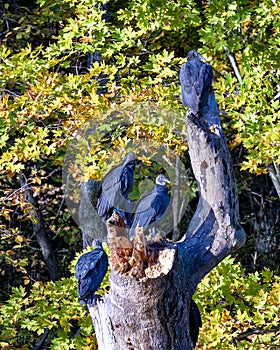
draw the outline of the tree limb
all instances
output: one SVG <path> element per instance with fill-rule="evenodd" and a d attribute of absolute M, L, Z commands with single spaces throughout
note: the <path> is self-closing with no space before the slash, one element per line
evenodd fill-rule
<path fill-rule="evenodd" d="M 274 328 L 266 329 L 258 329 L 256 328 L 252 329 L 248 329 L 248 330 L 244 332 L 239 334 L 236 338 L 236 341 L 246 340 L 253 335 L 258 335 L 258 334 L 262 335 L 272 333 L 276 333 L 280 331 L 280 327 L 272 327 Z"/>
<path fill-rule="evenodd" d="M 273 164 L 268 164 L 267 166 L 270 177 L 277 192 L 279 198 L 280 200 L 280 170 L 278 164 L 275 162 L 271 163 Z"/>
<path fill-rule="evenodd" d="M 29 210 L 29 214 L 31 218 L 32 222 L 33 230 L 37 241 L 40 247 L 47 267 L 52 280 L 56 280 L 60 278 L 59 266 L 51 246 L 47 233 L 45 226 L 44 220 L 40 209 L 38 204 L 33 195 L 33 191 L 27 184 L 27 178 L 22 171 L 19 175 L 20 182 L 22 187 L 24 191 L 24 195 L 27 202 L 31 204 L 31 209 Z"/>
<path fill-rule="evenodd" d="M 186 274 L 192 283 L 190 284 L 195 287 L 204 276 L 225 257 L 244 243 L 245 237 L 245 233 L 239 222 L 237 193 L 236 184 L 226 140 L 220 124 L 219 111 L 213 91 L 204 110 L 200 118 L 194 117 L 191 113 L 187 113 L 187 121 L 186 125 L 188 138 L 189 152 L 193 171 L 198 183 L 199 195 L 199 201 L 197 209 L 191 221 L 185 236 L 181 241 L 179 247 L 185 266 Z"/>
<path fill-rule="evenodd" d="M 79 225 L 82 229 L 83 241 L 83 248 L 85 248 L 92 245 L 92 241 L 95 239 L 99 239 L 103 240 L 105 238 L 102 230 L 102 223 L 100 218 L 97 213 L 96 206 L 97 195 L 100 185 L 97 181 L 90 180 L 81 184 L 80 194 L 79 215 Z M 105 230 L 104 226 L 103 230 Z"/>
<path fill-rule="evenodd" d="M 226 53 L 229 59 L 235 74 L 241 86 L 242 84 L 243 86 L 243 81 L 239 70 L 238 65 L 234 56 L 229 50 L 227 46 L 223 46 Z"/>
<path fill-rule="evenodd" d="M 31 350 L 40 350 L 43 346 L 48 336 L 50 331 L 49 329 L 45 329 L 44 333 L 43 334 L 38 341 L 32 348 L 31 346 Z"/>

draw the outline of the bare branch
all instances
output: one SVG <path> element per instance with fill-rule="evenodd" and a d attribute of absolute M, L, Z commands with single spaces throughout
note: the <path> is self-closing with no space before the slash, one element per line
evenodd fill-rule
<path fill-rule="evenodd" d="M 224 46 L 224 49 L 229 59 L 236 76 L 241 86 L 242 84 L 243 86 L 243 81 L 241 76 L 240 73 L 237 62 L 234 55 L 230 52 L 227 46 Z"/>
<path fill-rule="evenodd" d="M 34 232 L 38 243 L 40 247 L 47 267 L 51 278 L 53 280 L 60 278 L 60 274 L 59 267 L 58 263 L 56 259 L 49 240 L 46 229 L 42 214 L 38 204 L 33 195 L 33 191 L 27 185 L 27 178 L 23 172 L 19 174 L 21 186 L 24 190 L 25 199 L 31 204 L 31 209 L 29 210 L 29 214 L 31 218 Z"/>
<path fill-rule="evenodd" d="M 0 201 L 0 204 L 4 203 L 5 201 L 13 196 L 18 192 L 24 191 L 26 187 L 29 187 L 33 185 L 33 182 L 28 182 L 26 181 L 22 186 L 15 190 L 10 193 Z M 57 171 L 58 171 L 58 167 L 57 169 L 55 169 L 50 173 L 46 176 L 41 178 L 41 180 L 42 180 L 46 179 L 50 177 Z"/>
<path fill-rule="evenodd" d="M 43 346 L 48 336 L 50 331 L 49 329 L 45 329 L 44 333 L 43 334 L 39 339 L 37 343 L 32 347 L 31 346 L 31 350 L 40 350 Z"/>
<path fill-rule="evenodd" d="M 240 334 L 236 337 L 236 341 L 240 341 L 245 339 L 247 340 L 253 335 L 259 335 L 257 334 L 263 335 L 271 333 L 276 333 L 280 331 L 280 327 L 272 327 L 274 328 L 266 329 L 258 329 L 256 328 L 252 329 L 248 329 L 247 331 Z"/>
<path fill-rule="evenodd" d="M 273 164 L 268 164 L 267 166 L 269 173 L 270 177 L 277 192 L 279 198 L 280 200 L 280 170 L 278 164 L 275 162 L 271 163 Z"/>

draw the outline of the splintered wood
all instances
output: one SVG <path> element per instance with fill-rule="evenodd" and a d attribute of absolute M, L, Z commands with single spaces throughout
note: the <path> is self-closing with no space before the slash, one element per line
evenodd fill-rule
<path fill-rule="evenodd" d="M 120 218 L 118 214 L 114 213 L 111 218 L 107 221 L 108 243 L 111 253 L 110 262 L 115 271 L 130 276 L 132 276 L 138 280 L 141 280 L 147 278 L 157 278 L 162 274 L 166 275 L 171 270 L 175 255 L 175 249 L 170 249 L 160 235 L 154 237 L 152 242 L 148 243 L 144 235 L 142 226 L 136 229 L 136 233 L 133 243 L 127 238 L 129 232 L 124 226 L 120 227 Z"/>

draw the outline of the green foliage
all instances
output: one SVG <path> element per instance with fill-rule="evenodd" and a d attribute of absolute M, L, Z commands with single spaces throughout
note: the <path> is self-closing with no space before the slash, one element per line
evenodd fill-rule
<path fill-rule="evenodd" d="M 27 348 L 31 344 L 35 344 L 47 328 L 51 333 L 52 343 L 49 348 L 56 349 L 66 349 L 75 348 L 79 345 L 85 345 L 85 341 L 81 339 L 81 335 L 87 336 L 92 333 L 91 321 L 85 321 L 85 311 L 80 307 L 77 296 L 75 279 L 74 277 L 67 279 L 63 279 L 59 281 L 46 283 L 34 282 L 32 290 L 28 294 L 23 287 L 13 288 L 10 298 L 6 303 L 1 306 L 1 347 L 9 349 Z M 71 332 L 75 331 L 81 326 L 80 335 L 71 340 Z"/>
<path fill-rule="evenodd" d="M 86 309 L 79 304 L 77 290 L 77 281 L 74 276 L 74 268 L 78 255 L 72 262 L 71 270 L 72 276 L 55 282 L 34 282 L 29 292 L 22 286 L 13 289 L 9 299 L 1 305 L 0 318 L 0 344 L 2 349 L 28 349 L 30 345 L 34 345 L 48 329 L 49 334 L 47 344 L 49 348 L 54 350 L 67 349 L 97 349 L 91 317 L 86 313 Z M 108 281 L 109 271 L 101 284 L 99 291 L 101 295 L 108 289 L 109 283 Z"/>
<path fill-rule="evenodd" d="M 274 161 L 280 165 L 280 147 L 279 130 L 280 120 L 279 101 L 273 98 L 279 90 L 278 82 L 279 78 L 279 7 L 275 1 L 233 1 L 212 1 L 205 10 L 206 23 L 200 32 L 201 36 L 200 40 L 204 45 L 203 51 L 208 54 L 209 49 L 212 57 L 217 61 L 218 71 L 225 70 L 226 74 L 215 85 L 220 108 L 224 110 L 229 117 L 225 121 L 224 127 L 230 129 L 231 147 L 242 145 L 246 150 L 241 169 L 257 174 L 267 171 L 266 166 Z M 224 63 L 219 62 L 221 57 L 224 62 L 229 60 L 225 52 L 225 46 L 235 55 L 242 79 L 242 85 L 237 80 L 233 73 L 229 73 Z"/>
<path fill-rule="evenodd" d="M 240 263 L 235 263 L 233 258 L 228 257 L 207 275 L 200 284 L 194 297 L 201 311 L 203 326 L 200 331 L 198 349 L 245 349 L 249 350 L 266 349 L 270 346 L 279 344 L 279 327 L 280 277 L 275 275 L 271 270 L 264 268 L 261 272 L 246 274 Z M 9 299 L 1 305 L 0 316 L 1 326 L 0 330 L 1 348 L 6 349 L 27 349 L 30 344 L 35 344 L 48 328 L 50 333 L 46 344 L 51 349 L 97 349 L 91 318 L 87 316 L 84 308 L 79 305 L 77 293 L 77 282 L 73 275 L 76 258 L 71 267 L 72 276 L 58 281 L 45 283 L 35 281 L 29 293 L 23 286 L 13 289 Z M 108 272 L 103 281 L 99 291 L 101 295 L 109 289 Z"/>
<path fill-rule="evenodd" d="M 246 274 L 244 269 L 240 263 L 235 263 L 233 257 L 227 257 L 203 279 L 198 288 L 194 299 L 197 301 L 202 314 L 202 320 L 203 326 L 200 332 L 198 349 L 245 349 L 249 350 L 264 349 L 279 345 L 279 328 L 280 316 L 279 312 L 280 292 L 280 277 L 275 275 L 271 270 L 265 268 L 260 272 Z"/>
<path fill-rule="evenodd" d="M 0 145 L 12 140 L 8 135 L 12 124 L 18 130 L 24 129 L 26 134 L 15 137 L 0 162 L 3 169 L 9 164 L 12 172 L 20 171 L 27 160 L 56 154 L 64 139 L 80 125 L 87 116 L 93 116 L 97 110 L 102 110 L 113 102 L 148 100 L 155 99 L 160 103 L 177 108 L 179 91 L 178 80 L 178 69 L 183 61 L 177 51 L 188 43 L 184 53 L 191 47 L 196 47 L 199 40 L 203 45 L 203 53 L 212 58 L 213 63 L 220 72 L 227 71 L 225 79 L 220 78 L 216 86 L 219 103 L 230 115 L 229 128 L 235 133 L 231 143 L 233 148 L 242 143 L 248 151 L 242 169 L 257 173 L 266 172 L 266 164 L 275 161 L 279 163 L 279 102 L 272 100 L 277 91 L 279 59 L 279 9 L 274 2 L 212 1 L 203 9 L 204 23 L 201 28 L 201 11 L 192 0 L 181 0 L 177 2 L 149 1 L 135 1 L 122 5 L 117 2 L 111 4 L 112 20 L 107 22 L 102 18 L 103 12 L 98 1 L 64 1 L 58 6 L 55 1 L 48 2 L 39 0 L 33 10 L 23 7 L 20 12 L 11 14 L 11 5 L 5 7 L 2 25 L 4 30 L 6 21 L 19 24 L 16 28 L 9 26 L 0 55 L 0 65 L 3 91 L 12 92 L 12 98 L 4 97 L 5 128 Z M 243 85 L 239 87 L 224 50 L 224 45 L 236 56 L 243 79 Z M 95 62 L 89 69 L 77 61 L 86 62 L 88 53 L 94 53 L 97 49 L 101 55 L 101 62 Z M 107 93 L 102 96 L 95 95 L 102 76 L 106 76 Z M 56 123 L 55 138 L 49 126 Z M 47 122 L 47 127 L 37 126 L 42 120 Z M 45 42 L 38 41 L 38 36 L 43 33 Z M 17 51 L 11 42 L 19 44 Z M 35 132 L 32 138 L 28 134 Z"/>
<path fill-rule="evenodd" d="M 275 162 L 280 165 L 280 137 L 279 139 L 280 118 L 279 101 L 274 99 L 276 92 L 275 87 L 279 78 L 279 72 L 270 73 L 257 67 L 252 67 L 251 71 L 247 73 L 243 80 L 243 84 L 239 89 L 236 79 L 234 79 L 227 74 L 224 81 L 220 80 L 216 85 L 216 89 L 223 92 L 230 89 L 231 94 L 224 97 L 218 96 L 219 104 L 223 110 L 229 111 L 232 105 L 235 109 L 231 111 L 231 120 L 226 119 L 224 125 L 227 127 L 231 126 L 231 131 L 229 147 L 233 149 L 241 144 L 246 148 L 246 153 L 241 168 L 243 170 L 247 170 L 258 175 L 267 171 L 266 165 Z M 250 103 L 248 103 L 248 96 L 250 93 Z M 229 118 L 229 112 L 226 113 Z"/>
<path fill-rule="evenodd" d="M 182 158 L 187 149 L 187 143 L 185 142 L 184 121 L 184 116 L 182 112 L 172 110 L 152 104 L 138 103 L 140 104 L 123 104 L 112 109 L 105 111 L 101 114 L 96 116 L 95 120 L 85 124 L 79 135 L 80 137 L 70 144 L 65 157 L 64 166 L 66 170 L 66 175 L 70 172 L 75 179 L 84 181 L 90 178 L 101 180 L 105 174 L 122 161 L 123 155 L 123 149 L 127 153 L 136 149 L 141 152 L 138 159 L 150 166 L 154 157 L 163 149 L 167 157 L 171 157 L 175 154 Z"/>
<path fill-rule="evenodd" d="M 237 177 L 241 197 L 247 198 L 242 205 L 243 222 L 254 226 L 255 213 L 264 209 L 263 197 L 273 205 L 275 201 L 269 184 L 264 195 L 259 195 L 259 179 L 255 189 L 250 186 L 256 180 L 249 172 L 257 175 L 267 172 L 267 164 L 280 163 L 279 101 L 274 98 L 279 89 L 279 6 L 275 0 L 250 1 L 244 0 L 228 1 L 158 0 L 110 1 L 111 20 L 105 22 L 100 0 L 7 1 L 0 5 L 0 72 L 0 174 L 1 229 L 0 252 L 1 295 L 1 346 L 11 349 L 26 348 L 37 341 L 48 327 L 52 349 L 86 348 L 94 345 L 91 321 L 77 303 L 76 283 L 73 277 L 47 283 L 48 273 L 32 228 L 34 221 L 29 210 L 40 209 L 63 276 L 69 276 L 67 268 L 76 251 L 80 249 L 80 232 L 73 222 L 65 205 L 60 173 L 66 149 L 71 141 L 77 137 L 88 121 L 93 119 L 98 125 L 101 141 L 92 145 L 91 152 L 78 154 L 83 167 L 86 160 L 90 164 L 82 176 L 100 179 L 122 157 L 125 149 L 136 147 L 139 139 L 147 139 L 153 150 L 159 144 L 179 155 L 187 165 L 184 132 L 184 119 L 166 115 L 160 120 L 151 113 L 146 113 L 143 118 L 137 118 L 134 102 L 149 102 L 154 106 L 166 106 L 180 114 L 185 111 L 180 102 L 179 70 L 189 49 L 197 48 L 220 74 L 214 84 L 216 96 L 222 113 L 222 121 L 233 155 L 237 154 L 236 169 L 242 171 Z M 203 281 L 198 296 L 201 308 L 209 310 L 209 319 L 204 315 L 204 328 L 199 338 L 203 348 L 254 348 L 279 341 L 271 330 L 275 326 L 271 318 L 275 312 L 279 279 L 267 270 L 247 276 L 241 267 L 226 259 L 211 275 L 211 289 Z M 117 128 L 113 118 L 108 118 L 107 110 L 123 110 L 129 107 L 134 118 L 130 124 Z M 38 203 L 38 208 L 33 208 L 24 196 L 17 177 L 24 172 L 27 177 L 27 183 Z M 238 81 L 225 50 L 225 45 L 234 56 L 241 74 L 242 84 Z M 261 328 L 262 334 L 248 336 L 252 343 L 237 336 Z M 81 335 L 72 339 L 73 322 L 82 327 Z M 143 160 L 148 167 L 138 177 L 145 176 L 151 166 L 148 158 Z M 100 62 L 91 62 L 89 57 L 100 52 Z M 252 204 L 261 201 L 259 208 L 247 205 L 249 192 Z M 191 186 L 191 196 L 195 196 L 195 188 Z M 253 191 L 258 191 L 257 197 L 252 198 Z M 275 233 L 278 226 L 272 226 Z"/>

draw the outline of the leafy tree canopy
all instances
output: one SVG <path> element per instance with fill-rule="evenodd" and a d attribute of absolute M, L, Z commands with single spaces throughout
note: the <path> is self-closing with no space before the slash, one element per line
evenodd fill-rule
<path fill-rule="evenodd" d="M 183 118 L 179 136 L 176 132 L 177 124 L 155 123 L 148 114 L 146 123 L 136 119 L 128 126 L 117 129 L 105 111 L 133 107 L 135 102 L 148 102 L 153 105 L 166 106 L 182 115 L 186 112 L 181 103 L 178 73 L 189 49 L 197 49 L 215 69 L 215 93 L 219 104 L 224 129 L 227 135 L 237 173 L 243 221 L 256 234 L 264 229 L 262 223 L 265 207 L 271 210 L 264 233 L 278 233 L 279 228 L 276 192 L 265 175 L 272 164 L 277 167 L 280 163 L 279 82 L 279 46 L 280 10 L 276 0 L 196 1 L 190 0 L 166 1 L 160 0 L 110 1 L 108 8 L 100 1 L 92 0 L 32 0 L 7 0 L 0 4 L 0 99 L 0 167 L 1 235 L 0 246 L 1 276 L 5 277 L 1 283 L 1 300 L 8 300 L 1 312 L 3 323 L 2 346 L 13 348 L 26 347 L 29 342 L 33 342 L 47 329 L 63 329 L 63 333 L 53 335 L 53 344 L 67 338 L 69 348 L 73 346 L 65 334 L 71 332 L 69 323 L 78 313 L 78 306 L 74 299 L 73 278 L 67 266 L 81 247 L 80 233 L 64 203 L 64 196 L 60 173 L 66 149 L 88 121 L 95 120 L 109 130 L 108 139 L 92 146 L 90 161 L 97 165 L 88 167 L 87 177 L 101 178 L 107 170 L 106 159 L 114 153 L 116 164 L 124 154 L 115 150 L 125 148 L 139 137 L 153 141 L 154 136 L 181 157 L 188 166 L 184 136 Z M 253 327 L 272 330 L 263 325 L 274 318 L 278 278 L 267 270 L 258 275 L 243 276 L 244 271 L 230 263 L 223 266 L 223 273 L 233 274 L 241 273 L 240 282 L 236 282 L 234 297 L 229 297 L 228 291 L 217 297 L 226 308 L 221 313 L 228 341 L 246 349 L 248 341 L 259 339 L 266 345 L 280 340 L 266 332 L 258 336 L 245 336 Z M 64 279 L 57 282 L 48 282 L 49 276 L 35 232 L 40 212 Z M 59 298 L 72 300 L 72 308 L 50 317 L 51 303 L 59 293 Z M 207 303 L 211 320 L 205 327 L 217 318 L 219 304 Z M 277 252 L 276 248 L 261 261 L 272 266 Z M 252 251 L 259 256 L 253 234 L 250 242 L 248 258 Z M 260 305 L 250 286 L 256 287 L 266 304 Z M 211 339 L 216 349 L 220 335 L 214 326 Z M 218 293 L 217 285 L 221 282 L 220 277 L 214 274 L 212 290 Z M 242 339 L 235 336 L 234 325 L 244 335 Z M 202 332 L 201 342 L 210 342 L 206 334 Z M 277 234 L 269 244 L 277 248 Z M 35 303 L 41 314 L 33 318 Z M 255 302 L 258 306 L 255 313 L 249 310 Z M 241 292 L 247 302 L 237 299 Z M 12 328 L 7 324 L 12 314 Z M 206 308 L 206 302 L 201 300 L 201 307 Z M 247 321 L 247 316 L 253 320 L 251 326 Z M 190 179 L 193 198 L 195 190 Z M 80 332 L 89 335 L 90 329 Z M 267 281 L 273 282 L 271 290 Z"/>

